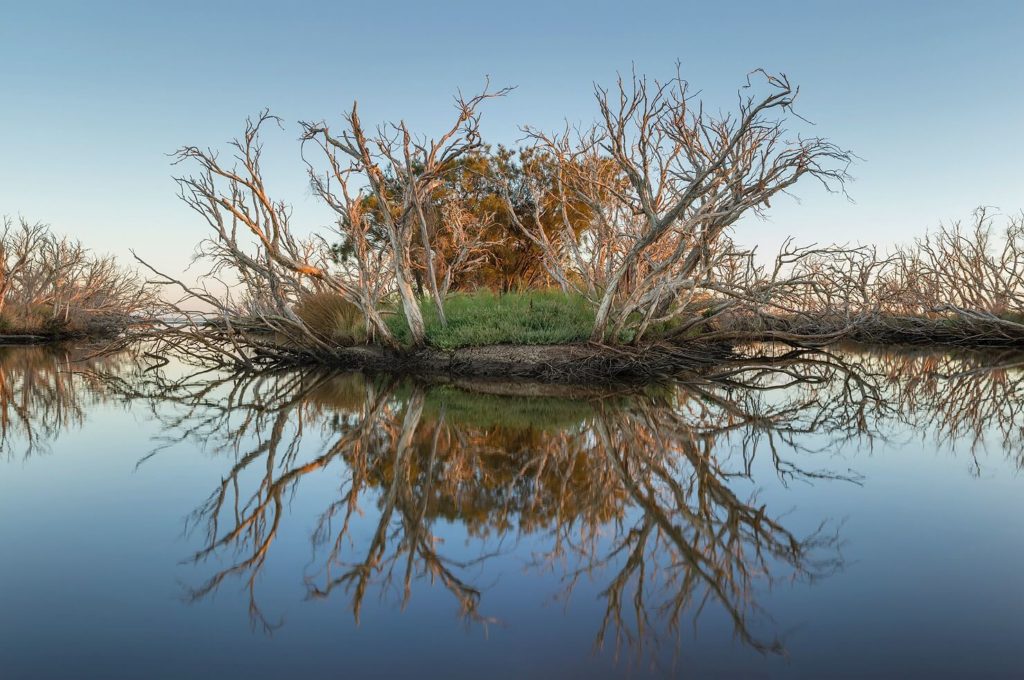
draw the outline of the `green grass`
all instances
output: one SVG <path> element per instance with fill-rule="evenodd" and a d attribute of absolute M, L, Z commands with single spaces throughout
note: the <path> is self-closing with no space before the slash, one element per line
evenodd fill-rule
<path fill-rule="evenodd" d="M 565 294 L 559 291 L 533 291 L 521 293 L 498 294 L 486 292 L 452 294 L 445 300 L 445 312 L 448 322 L 446 327 L 441 326 L 433 302 L 425 299 L 421 303 L 428 345 L 444 349 L 505 344 L 539 345 L 546 344 L 563 344 L 584 341 L 589 337 L 593 327 L 594 309 L 582 296 Z M 404 344 L 410 343 L 409 331 L 404 316 L 399 312 L 388 317 L 389 327 L 397 339 Z"/>

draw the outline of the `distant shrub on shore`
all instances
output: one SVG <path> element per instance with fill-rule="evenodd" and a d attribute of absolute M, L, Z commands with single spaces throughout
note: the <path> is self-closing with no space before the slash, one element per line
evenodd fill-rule
<path fill-rule="evenodd" d="M 791 336 L 827 338 L 840 335 L 871 342 L 964 344 L 962 345 L 1019 344 L 1024 341 L 1024 215 L 1001 215 L 983 208 L 976 210 L 969 222 L 952 222 L 884 255 L 877 247 L 856 247 L 805 260 L 795 272 L 795 277 L 813 283 L 789 294 L 771 315 L 740 317 L 740 332 L 780 331 Z"/>
<path fill-rule="evenodd" d="M 146 285 L 134 272 L 120 266 L 113 257 L 96 255 L 79 241 L 55 235 L 47 225 L 4 217 L 0 226 L 0 335 L 38 335 L 48 338 L 112 334 L 124 329 L 150 307 L 152 298 Z"/>

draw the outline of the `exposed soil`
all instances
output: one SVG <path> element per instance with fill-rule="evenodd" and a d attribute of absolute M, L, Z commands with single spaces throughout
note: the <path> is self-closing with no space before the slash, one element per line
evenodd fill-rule
<path fill-rule="evenodd" d="M 402 351 L 374 346 L 349 347 L 337 354 L 338 367 L 375 371 L 471 378 L 524 379 L 541 381 L 582 383 L 645 380 L 669 377 L 684 371 L 698 370 L 719 364 L 733 354 L 728 346 L 694 344 L 685 346 L 655 345 L 640 347 L 614 347 L 592 344 L 569 345 L 503 345 L 445 350 L 429 348 L 413 351 Z"/>

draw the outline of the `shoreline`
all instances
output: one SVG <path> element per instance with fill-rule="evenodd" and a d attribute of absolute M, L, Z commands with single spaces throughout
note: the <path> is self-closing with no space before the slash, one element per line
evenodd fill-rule
<path fill-rule="evenodd" d="M 595 383 L 644 381 L 662 379 L 683 372 L 710 368 L 736 357 L 730 345 L 693 344 L 684 345 L 655 344 L 638 347 L 618 347 L 590 344 L 530 345 L 493 345 L 446 350 L 428 347 L 415 350 L 403 350 L 372 345 L 357 346 L 339 349 L 330 362 L 312 362 L 296 361 L 296 364 L 317 364 L 343 369 L 430 377 L 475 378 L 514 380 L 530 380 L 555 383 Z"/>
<path fill-rule="evenodd" d="M 77 342 L 91 342 L 108 341 L 117 337 L 117 334 L 110 334 L 78 332 L 45 335 L 47 334 L 0 334 L 0 347 L 9 346 L 46 346 Z"/>
<path fill-rule="evenodd" d="M 300 350 L 282 351 L 282 347 L 255 349 L 254 358 L 260 358 L 248 370 L 271 372 L 302 367 L 319 367 L 330 370 L 352 370 L 436 379 L 453 382 L 463 379 L 502 382 L 527 381 L 541 383 L 587 385 L 652 382 L 671 378 L 683 373 L 698 373 L 740 361 L 765 359 L 736 350 L 746 344 L 774 344 L 795 352 L 819 351 L 844 344 L 864 347 L 899 347 L 945 351 L 1024 351 L 1024 343 L 1012 341 L 1005 337 L 974 337 L 970 344 L 960 341 L 922 340 L 920 336 L 895 340 L 881 339 L 852 332 L 823 344 L 805 345 L 780 338 L 776 333 L 755 333 L 718 342 L 693 341 L 682 343 L 656 342 L 637 346 L 582 343 L 531 345 L 527 344 L 500 344 L 450 349 L 427 347 L 416 349 L 369 345 L 339 347 L 327 355 Z M 0 335 L 0 347 L 42 347 L 110 340 L 110 336 L 82 335 Z M 146 343 L 146 336 L 124 339 L 113 344 L 122 350 L 134 343 Z"/>

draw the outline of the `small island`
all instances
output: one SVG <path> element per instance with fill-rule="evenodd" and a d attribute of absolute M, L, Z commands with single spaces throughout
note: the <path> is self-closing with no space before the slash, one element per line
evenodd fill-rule
<path fill-rule="evenodd" d="M 261 168 L 262 134 L 285 123 L 266 110 L 250 120 L 226 153 L 190 145 L 176 151 L 174 164 L 192 171 L 177 178 L 181 199 L 205 222 L 209 235 L 197 246 L 192 278 L 158 271 L 137 253 L 144 277 L 40 225 L 8 219 L 2 234 L 0 324 L 4 342 L 106 337 L 113 349 L 145 342 L 151 355 L 182 354 L 197 362 L 249 370 L 304 364 L 398 372 L 580 382 L 651 379 L 757 355 L 749 344 L 766 340 L 806 348 L 847 340 L 876 343 L 1018 346 L 1024 341 L 1024 219 L 979 209 L 968 224 L 948 224 L 908 244 L 783 245 L 771 258 L 733 239 L 738 220 L 766 216 L 774 199 L 811 181 L 843 196 L 855 155 L 820 136 L 794 111 L 797 89 L 785 75 L 757 70 L 741 86 L 736 108 L 711 114 L 679 73 L 662 82 L 637 74 L 594 89 L 596 116 L 592 126 L 551 133 L 524 126 L 525 142 L 517 149 L 488 145 L 481 135 L 481 110 L 510 91 L 486 87 L 474 97 L 458 95 L 451 127 L 420 135 L 402 122 L 365 126 L 356 104 L 339 123 L 299 122 L 299 144 L 311 191 L 334 215 L 331 225 L 313 230 L 292 225 L 290 207 L 267 186 Z"/>

